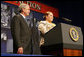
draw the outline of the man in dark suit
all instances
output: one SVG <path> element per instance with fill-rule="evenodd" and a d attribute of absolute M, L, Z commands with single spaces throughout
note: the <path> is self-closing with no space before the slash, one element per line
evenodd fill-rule
<path fill-rule="evenodd" d="M 36 22 L 35 24 L 34 18 L 27 19 L 26 17 L 29 16 L 30 12 L 30 8 L 29 5 L 22 3 L 19 7 L 20 10 L 20 14 L 15 15 L 11 21 L 11 31 L 13 38 L 13 42 L 14 46 L 13 44 L 14 48 L 13 51 L 14 53 L 23 54 L 42 54 L 40 53 L 39 42 L 39 36 L 38 31 L 36 27 Z"/>

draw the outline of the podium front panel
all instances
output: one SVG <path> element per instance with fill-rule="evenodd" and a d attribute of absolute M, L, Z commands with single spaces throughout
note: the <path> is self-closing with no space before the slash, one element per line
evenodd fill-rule
<path fill-rule="evenodd" d="M 70 48 L 70 49 L 82 49 L 83 48 L 83 35 L 82 35 L 82 32 L 80 27 L 74 26 L 72 25 L 61 23 L 61 28 L 63 29 L 61 31 L 62 31 L 62 39 L 63 39 L 63 48 Z M 70 33 L 70 30 L 72 29 L 74 33 L 76 34 L 77 31 L 78 35 L 75 35 L 75 37 L 73 39 Z M 77 36 L 78 36 L 78 39 L 77 39 Z M 77 39 L 76 41 L 75 39 Z M 74 29 L 74 30 L 73 29 Z M 75 32 L 76 31 L 76 32 Z M 74 35 L 73 36 L 74 36 Z"/>
<path fill-rule="evenodd" d="M 45 34 L 44 41 L 45 39 L 44 46 L 50 46 L 57 47 L 60 48 L 58 46 L 65 48 L 76 49 L 82 49 L 83 47 L 83 37 L 82 32 L 80 27 L 75 26 L 63 23 L 58 24 L 56 27 L 55 27 Z M 70 29 L 73 28 L 78 32 L 78 36 L 79 36 L 78 40 L 76 41 L 73 40 L 70 34 Z M 73 29 L 73 31 L 74 31 L 74 30 Z M 76 36 L 77 36 L 77 35 L 76 34 Z"/>

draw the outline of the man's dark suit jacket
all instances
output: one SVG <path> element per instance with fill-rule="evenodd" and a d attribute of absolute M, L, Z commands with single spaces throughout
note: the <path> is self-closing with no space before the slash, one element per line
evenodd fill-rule
<path fill-rule="evenodd" d="M 34 19 L 32 18 L 31 17 L 31 22 L 33 25 L 33 27 L 29 27 L 25 20 L 24 19 L 19 13 L 18 15 L 14 16 L 12 20 L 11 21 L 11 31 L 13 39 L 13 46 L 14 48 L 13 49 L 14 53 L 17 53 L 19 47 L 23 47 L 23 52 L 24 50 L 23 54 L 42 54 L 40 53 L 39 42 L 39 36 L 38 31 L 35 25 Z"/>

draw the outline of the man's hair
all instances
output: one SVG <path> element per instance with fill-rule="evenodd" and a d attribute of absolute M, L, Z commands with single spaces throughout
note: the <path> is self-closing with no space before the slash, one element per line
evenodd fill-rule
<path fill-rule="evenodd" d="M 22 3 L 19 5 L 19 9 L 18 9 L 20 13 L 22 10 L 22 8 L 25 8 L 25 6 L 30 6 L 28 4 Z"/>

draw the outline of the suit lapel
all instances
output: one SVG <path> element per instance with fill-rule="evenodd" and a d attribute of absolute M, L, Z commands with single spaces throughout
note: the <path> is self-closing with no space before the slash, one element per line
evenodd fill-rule
<path fill-rule="evenodd" d="M 20 15 L 21 23 L 22 21 L 25 25 L 26 26 L 29 28 L 27 23 L 23 17 L 19 14 Z"/>

